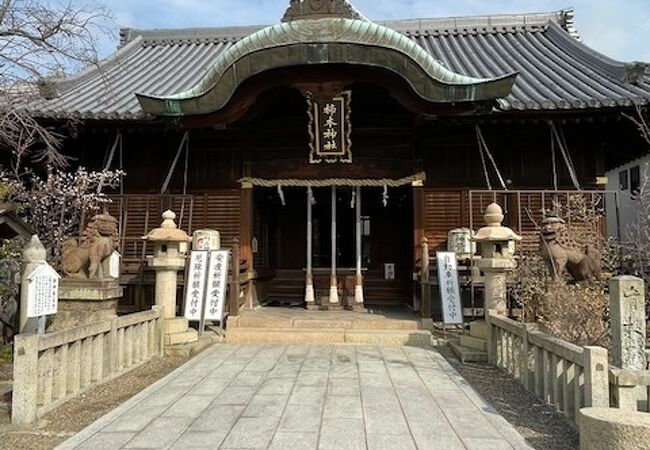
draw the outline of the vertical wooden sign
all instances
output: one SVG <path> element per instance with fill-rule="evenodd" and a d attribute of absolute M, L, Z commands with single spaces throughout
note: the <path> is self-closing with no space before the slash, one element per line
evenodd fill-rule
<path fill-rule="evenodd" d="M 321 93 L 317 96 L 308 92 L 306 96 L 308 104 L 310 147 L 310 163 L 316 164 L 324 161 L 328 163 L 352 163 L 351 142 L 351 91 L 343 91 L 337 94 L 328 94 Z"/>

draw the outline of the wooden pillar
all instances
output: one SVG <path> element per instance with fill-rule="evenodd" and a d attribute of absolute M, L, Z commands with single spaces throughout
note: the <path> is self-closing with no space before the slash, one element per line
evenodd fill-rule
<path fill-rule="evenodd" d="M 306 263 L 306 280 L 305 301 L 307 309 L 311 309 L 315 308 L 315 298 L 313 282 L 313 271 L 312 262 L 313 252 L 312 248 L 313 242 L 313 192 L 311 188 L 308 188 L 307 193 L 307 246 Z"/>
<path fill-rule="evenodd" d="M 414 252 L 414 261 L 416 264 L 418 260 L 423 261 L 423 256 L 421 253 L 421 244 L 422 240 L 425 236 L 424 223 L 425 208 L 424 189 L 424 184 L 422 180 L 417 180 L 412 182 L 413 192 L 413 210 L 414 238 L 413 242 Z"/>
<path fill-rule="evenodd" d="M 236 237 L 233 241 L 232 250 L 231 272 L 229 296 L 229 315 L 234 317 L 239 315 L 239 309 L 240 281 L 239 277 L 240 273 L 239 271 L 241 258 L 239 241 Z"/>
<path fill-rule="evenodd" d="M 339 304 L 338 286 L 336 268 L 337 270 L 337 229 L 336 225 L 337 213 L 336 202 L 337 204 L 336 191 L 336 186 L 332 186 L 331 189 L 331 267 L 330 288 L 329 303 L 334 304 Z"/>
<path fill-rule="evenodd" d="M 356 269 L 355 292 L 355 307 L 363 307 L 364 301 L 362 267 L 362 234 L 361 211 L 362 204 L 361 191 L 361 187 L 357 187 L 356 190 Z"/>
<path fill-rule="evenodd" d="M 420 279 L 421 287 L 421 295 L 420 314 L 423 319 L 430 319 L 432 316 L 432 307 L 430 275 L 430 263 L 428 241 L 426 237 L 423 237 L 421 241 L 420 251 L 421 257 L 421 264 L 422 266 Z"/>
<path fill-rule="evenodd" d="M 241 187 L 240 196 L 240 251 L 241 259 L 246 260 L 250 272 L 254 272 L 254 267 L 252 247 L 253 229 L 253 185 L 249 182 L 243 182 Z"/>
<path fill-rule="evenodd" d="M 424 257 L 421 244 L 425 237 L 424 226 L 425 203 L 423 181 L 421 180 L 412 181 L 413 211 L 413 273 L 420 262 L 420 267 L 424 266 Z M 412 293 L 413 303 L 413 309 L 422 311 L 423 305 L 419 302 L 424 302 L 424 297 L 428 295 L 429 285 L 425 290 L 425 283 L 420 284 L 420 292 L 418 293 L 418 285 L 414 286 Z M 421 294 L 418 300 L 418 294 Z"/>
<path fill-rule="evenodd" d="M 259 306 L 257 298 L 257 292 L 255 284 L 255 276 L 254 257 L 252 245 L 253 239 L 254 196 L 254 191 L 252 183 L 248 182 L 243 182 L 240 194 L 240 240 L 241 244 L 240 251 L 240 258 L 246 262 L 247 266 L 247 272 L 245 275 L 249 281 L 249 287 L 246 292 L 246 305 L 248 309 L 253 309 Z"/>

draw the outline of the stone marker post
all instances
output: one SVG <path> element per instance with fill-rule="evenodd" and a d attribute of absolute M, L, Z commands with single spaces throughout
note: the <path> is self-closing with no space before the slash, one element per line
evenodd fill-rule
<path fill-rule="evenodd" d="M 28 316 L 28 277 L 42 262 L 46 261 L 46 250 L 40 241 L 38 236 L 34 235 L 28 244 L 23 250 L 22 254 L 23 258 L 23 265 L 21 277 L 20 319 L 19 326 L 20 333 L 26 333 L 35 332 L 37 328 L 37 320 L 29 321 L 35 325 L 27 327 L 29 319 Z"/>
<path fill-rule="evenodd" d="M 612 364 L 622 369 L 645 370 L 647 362 L 645 353 L 646 335 L 645 304 L 645 285 L 642 279 L 630 276 L 613 277 L 609 282 L 610 296 L 610 319 L 612 338 Z"/>
<path fill-rule="evenodd" d="M 612 338 L 612 364 L 616 367 L 612 370 L 617 380 L 612 386 L 612 398 L 618 408 L 630 411 L 636 411 L 639 400 L 646 399 L 648 394 L 643 382 L 636 379 L 635 372 L 626 371 L 642 371 L 646 369 L 647 359 L 645 350 L 646 338 L 645 299 L 645 285 L 642 279 L 630 276 L 620 276 L 613 278 L 609 281 L 610 300 L 610 323 Z"/>
<path fill-rule="evenodd" d="M 479 244 L 482 258 L 476 261 L 476 265 L 485 274 L 485 300 L 484 311 L 486 318 L 490 310 L 502 316 L 507 316 L 507 290 L 506 279 L 507 273 L 516 267 L 516 262 L 514 258 L 512 245 L 514 241 L 521 241 L 522 237 L 509 228 L 502 225 L 504 218 L 502 209 L 497 203 L 492 203 L 486 209 L 484 216 L 486 226 L 480 229 L 472 239 Z"/>

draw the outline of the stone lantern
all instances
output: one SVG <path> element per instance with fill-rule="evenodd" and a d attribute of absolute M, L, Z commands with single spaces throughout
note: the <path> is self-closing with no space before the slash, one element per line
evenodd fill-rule
<path fill-rule="evenodd" d="M 506 278 L 507 272 L 512 270 L 517 266 L 514 257 L 514 243 L 523 239 L 509 228 L 502 225 L 504 217 L 502 209 L 498 204 L 492 203 L 486 209 L 484 216 L 486 226 L 478 231 L 472 240 L 478 243 L 480 249 L 481 259 L 476 261 L 476 266 L 485 274 L 485 315 L 490 310 L 494 310 L 497 314 L 505 316 L 507 311 L 506 297 L 507 293 Z"/>
<path fill-rule="evenodd" d="M 178 272 L 184 269 L 186 261 L 186 254 L 190 237 L 182 230 L 178 229 L 174 221 L 176 217 L 174 212 L 168 210 L 162 214 L 163 221 L 160 227 L 153 230 L 144 238 L 154 244 L 154 255 L 148 259 L 148 265 L 156 272 L 155 279 L 155 304 L 161 307 L 163 316 L 165 320 L 164 333 L 164 341 L 166 346 L 189 343 L 198 340 L 197 330 L 189 329 L 187 320 L 176 316 L 176 300 Z"/>

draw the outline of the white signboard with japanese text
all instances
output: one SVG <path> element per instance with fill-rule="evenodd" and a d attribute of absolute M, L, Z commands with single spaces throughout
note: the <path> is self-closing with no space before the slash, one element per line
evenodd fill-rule
<path fill-rule="evenodd" d="M 192 321 L 211 320 L 222 321 L 227 288 L 229 260 L 229 251 L 195 251 L 191 253 L 186 290 L 185 312 L 184 317 Z"/>
<path fill-rule="evenodd" d="M 111 255 L 109 261 L 109 276 L 113 278 L 120 278 L 121 272 L 121 260 L 122 258 L 120 252 L 114 251 Z"/>
<path fill-rule="evenodd" d="M 187 270 L 185 309 L 185 318 L 192 321 L 201 321 L 201 311 L 205 297 L 205 288 L 208 265 L 208 251 L 192 251 L 191 253 L 189 266 Z"/>
<path fill-rule="evenodd" d="M 58 307 L 58 295 L 60 275 L 50 266 L 43 261 L 27 278 L 27 297 L 28 301 L 27 316 L 33 318 L 56 314 Z"/>
<path fill-rule="evenodd" d="M 395 264 L 393 263 L 387 263 L 385 264 L 384 265 L 384 279 L 387 280 L 395 280 Z"/>
<path fill-rule="evenodd" d="M 207 290 L 206 294 L 205 319 L 208 320 L 222 321 L 223 317 L 223 312 L 227 287 L 229 256 L 229 251 L 211 251 L 210 255 Z"/>
<path fill-rule="evenodd" d="M 457 260 L 455 252 L 436 252 L 437 262 L 439 288 L 442 305 L 443 319 L 443 323 L 448 324 L 463 324 L 463 317 L 457 269 Z"/>

